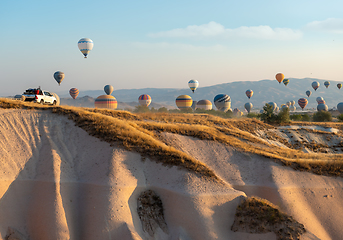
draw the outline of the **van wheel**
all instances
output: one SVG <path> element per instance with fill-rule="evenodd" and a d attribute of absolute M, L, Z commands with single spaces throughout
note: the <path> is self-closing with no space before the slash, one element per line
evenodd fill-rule
<path fill-rule="evenodd" d="M 56 105 L 56 101 L 53 101 L 53 105 L 55 106 Z"/>
<path fill-rule="evenodd" d="M 42 100 L 41 99 L 40 104 L 44 105 L 44 100 Z"/>

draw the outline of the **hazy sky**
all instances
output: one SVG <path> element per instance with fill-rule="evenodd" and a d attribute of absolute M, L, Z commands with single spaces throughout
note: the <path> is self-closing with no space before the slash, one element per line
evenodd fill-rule
<path fill-rule="evenodd" d="M 293 77 L 300 78 L 309 77 L 343 81 L 343 0 L 312 0 L 264 1 L 246 0 L 238 1 L 220 0 L 204 1 L 200 0 L 182 1 L 178 0 L 168 1 L 147 0 L 135 1 L 80 1 L 64 0 L 54 1 L 0 0 L 1 53 L 0 64 L 1 96 L 21 93 L 27 88 L 41 86 L 45 89 L 56 92 L 67 91 L 74 86 L 81 90 L 101 90 L 105 84 L 112 84 L 115 89 L 156 87 L 161 88 L 187 88 L 187 82 L 191 79 L 197 79 L 200 83 L 200 87 L 235 81 L 250 81 L 266 79 L 274 79 L 275 73 L 282 72 L 289 78 Z M 94 42 L 94 48 L 85 60 L 77 46 L 78 40 L 84 37 L 91 38 Z M 65 78 L 60 86 L 53 80 L 53 73 L 58 70 L 65 73 Z"/>

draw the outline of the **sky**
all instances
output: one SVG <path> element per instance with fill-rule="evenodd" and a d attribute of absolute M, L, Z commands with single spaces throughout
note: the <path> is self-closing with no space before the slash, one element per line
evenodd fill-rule
<path fill-rule="evenodd" d="M 73 87 L 79 88 L 81 97 L 83 90 L 101 90 L 108 83 L 116 89 L 151 88 L 188 88 L 187 84 L 190 79 L 199 80 L 199 87 L 237 81 L 256 81 L 266 79 L 275 79 L 275 74 L 281 72 L 288 78 L 304 78 L 309 77 L 330 80 L 343 81 L 343 0 L 290 0 L 286 1 L 264 0 L 257 1 L 251 0 L 234 1 L 222 0 L 159 1 L 155 0 L 133 1 L 101 0 L 97 1 L 61 0 L 57 1 L 17 0 L 0 0 L 0 34 L 1 38 L 0 77 L 1 85 L 0 96 L 20 94 L 27 88 L 40 86 L 44 89 L 54 92 L 66 92 Z M 85 37 L 92 39 L 95 45 L 86 60 L 77 47 L 78 40 Z M 65 72 L 65 77 L 60 87 L 52 76 L 57 71 Z"/>

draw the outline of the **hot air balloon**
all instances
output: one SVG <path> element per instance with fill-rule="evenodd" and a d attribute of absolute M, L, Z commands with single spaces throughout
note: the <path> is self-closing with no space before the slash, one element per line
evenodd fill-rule
<path fill-rule="evenodd" d="M 249 89 L 249 90 L 246 91 L 246 96 L 250 99 L 252 97 L 253 93 L 253 91 Z"/>
<path fill-rule="evenodd" d="M 236 116 L 242 116 L 243 115 L 243 111 L 242 113 L 238 108 L 236 108 L 233 110 L 233 114 Z"/>
<path fill-rule="evenodd" d="M 251 110 L 253 106 L 253 104 L 249 102 L 247 104 L 246 102 L 244 106 L 248 113 L 250 113 Z"/>
<path fill-rule="evenodd" d="M 328 88 L 330 84 L 330 82 L 329 81 L 325 81 L 324 84 L 326 88 Z"/>
<path fill-rule="evenodd" d="M 289 106 L 288 105 L 284 105 L 280 108 L 282 109 L 289 108 Z"/>
<path fill-rule="evenodd" d="M 199 82 L 196 80 L 190 80 L 188 83 L 189 88 L 191 89 L 193 93 L 194 93 L 194 92 L 197 88 L 199 86 Z"/>
<path fill-rule="evenodd" d="M 303 110 L 305 108 L 308 102 L 309 101 L 305 98 L 301 98 L 298 100 L 298 104 Z"/>
<path fill-rule="evenodd" d="M 181 110 L 186 109 L 191 107 L 193 103 L 193 101 L 191 97 L 187 95 L 181 95 L 177 97 L 175 102 L 176 102 L 177 107 Z"/>
<path fill-rule="evenodd" d="M 317 90 L 320 84 L 318 83 L 320 82 L 315 81 L 313 83 L 312 81 L 312 86 L 315 91 Z"/>
<path fill-rule="evenodd" d="M 277 73 L 275 77 L 278 82 L 281 83 L 282 82 L 284 78 L 284 74 L 280 73 Z"/>
<path fill-rule="evenodd" d="M 284 79 L 283 82 L 285 86 L 287 86 L 289 82 L 289 79 Z"/>
<path fill-rule="evenodd" d="M 93 47 L 93 41 L 91 39 L 87 38 L 83 38 L 78 41 L 78 47 L 80 51 L 81 51 L 84 56 L 84 58 L 87 58 L 87 56 L 92 49 Z"/>
<path fill-rule="evenodd" d="M 113 86 L 109 85 L 106 85 L 104 88 L 104 90 L 107 95 L 111 95 L 111 94 L 113 91 Z"/>
<path fill-rule="evenodd" d="M 230 96 L 229 96 L 225 94 L 217 94 L 214 99 L 214 103 L 217 109 L 220 111 L 226 112 L 227 111 L 231 108 L 231 100 Z"/>
<path fill-rule="evenodd" d="M 76 88 L 71 88 L 69 91 L 70 94 L 73 99 L 76 99 L 79 93 L 79 90 Z"/>
<path fill-rule="evenodd" d="M 322 103 L 320 104 L 318 104 L 317 107 L 317 111 L 328 111 L 328 106 L 326 104 Z"/>
<path fill-rule="evenodd" d="M 326 104 L 325 100 L 320 100 L 317 102 L 319 106 L 320 103 L 321 104 Z"/>
<path fill-rule="evenodd" d="M 291 105 L 290 108 L 289 106 L 290 111 L 295 111 L 296 109 L 296 107 Z"/>
<path fill-rule="evenodd" d="M 319 102 L 320 101 L 324 100 L 324 98 L 322 97 L 317 97 L 316 100 L 318 104 Z"/>
<path fill-rule="evenodd" d="M 95 108 L 99 108 L 116 109 L 117 107 L 117 102 L 116 98 L 110 95 L 101 95 L 95 99 Z"/>
<path fill-rule="evenodd" d="M 148 106 L 150 105 L 151 101 L 151 97 L 149 95 L 145 94 L 141 95 L 140 95 L 138 99 L 139 102 L 141 106 L 149 107 Z"/>
<path fill-rule="evenodd" d="M 286 104 L 288 107 L 291 106 L 291 102 L 289 100 Z"/>
<path fill-rule="evenodd" d="M 194 100 L 191 107 L 194 112 L 197 108 L 197 101 Z"/>
<path fill-rule="evenodd" d="M 56 71 L 58 72 L 55 72 L 53 76 L 54 76 L 54 79 L 58 82 L 59 86 L 63 80 L 65 76 L 66 75 L 62 72 L 60 71 Z"/>
<path fill-rule="evenodd" d="M 312 93 L 310 90 L 309 90 L 308 91 L 307 89 L 306 94 L 309 98 Z"/>
<path fill-rule="evenodd" d="M 338 89 L 341 89 L 342 85 L 343 84 L 339 83 L 337 85 Z"/>
<path fill-rule="evenodd" d="M 272 106 L 272 110 L 275 111 L 276 111 L 277 107 L 277 104 L 274 102 L 269 102 L 268 105 Z"/>
<path fill-rule="evenodd" d="M 337 104 L 337 109 L 342 115 L 343 111 L 343 102 L 341 102 Z"/>
<path fill-rule="evenodd" d="M 295 101 L 293 99 L 291 102 L 291 106 L 294 106 L 295 105 Z"/>
<path fill-rule="evenodd" d="M 208 100 L 201 100 L 197 102 L 197 108 L 205 110 L 211 110 L 212 108 L 212 103 Z"/>

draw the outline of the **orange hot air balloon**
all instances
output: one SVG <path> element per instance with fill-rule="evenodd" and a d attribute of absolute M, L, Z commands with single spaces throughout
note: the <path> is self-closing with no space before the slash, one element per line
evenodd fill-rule
<path fill-rule="evenodd" d="M 298 105 L 303 109 L 305 108 L 308 102 L 308 100 L 304 98 L 300 98 L 298 101 Z"/>
<path fill-rule="evenodd" d="M 75 99 L 76 99 L 77 95 L 78 97 L 79 91 L 77 88 L 71 88 L 69 92 L 72 98 Z"/>
<path fill-rule="evenodd" d="M 277 73 L 275 77 L 278 82 L 281 83 L 282 82 L 284 78 L 284 74 L 280 73 Z"/>

